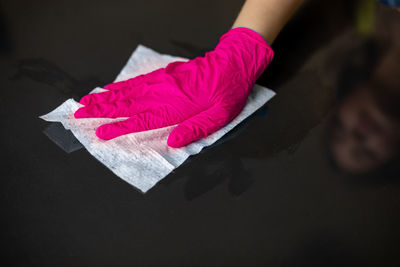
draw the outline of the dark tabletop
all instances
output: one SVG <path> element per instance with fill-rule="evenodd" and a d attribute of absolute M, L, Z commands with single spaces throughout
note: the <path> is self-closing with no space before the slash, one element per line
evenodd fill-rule
<path fill-rule="evenodd" d="M 70 153 L 63 151 L 42 132 L 50 124 L 38 118 L 72 97 L 77 100 L 96 86 L 103 85 L 113 80 L 137 45 L 143 44 L 160 52 L 187 57 L 195 57 L 214 47 L 219 37 L 230 27 L 242 4 L 241 0 L 215 0 L 77 1 L 4 1 L 0 1 L 0 97 L 1 131 L 0 135 L 1 163 L 0 195 L 1 205 L 0 237 L 3 266 L 399 266 L 400 186 L 394 181 L 349 178 L 333 170 L 324 145 L 324 123 L 334 101 L 333 75 L 321 71 L 321 60 L 326 63 L 336 37 L 344 35 L 351 25 L 351 9 L 342 0 L 308 4 L 287 27 L 274 45 L 276 53 L 275 61 L 259 81 L 279 93 L 269 104 L 267 116 L 255 117 L 240 134 L 223 144 L 193 157 L 186 163 L 175 170 L 146 194 L 141 193 L 115 175 L 83 149 Z"/>

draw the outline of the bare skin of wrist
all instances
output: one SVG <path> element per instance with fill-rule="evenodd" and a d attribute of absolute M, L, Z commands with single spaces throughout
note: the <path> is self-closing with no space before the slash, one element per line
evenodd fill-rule
<path fill-rule="evenodd" d="M 232 28 L 243 27 L 250 28 L 262 35 L 269 44 L 272 44 L 283 27 L 296 11 L 306 0 L 247 0 L 243 6 L 237 18 L 232 27 Z"/>

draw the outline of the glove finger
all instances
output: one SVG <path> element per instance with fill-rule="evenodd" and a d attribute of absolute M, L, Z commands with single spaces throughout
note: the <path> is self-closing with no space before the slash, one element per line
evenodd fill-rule
<path fill-rule="evenodd" d="M 111 90 L 117 90 L 133 88 L 142 84 L 146 81 L 151 82 L 149 83 L 154 82 L 160 80 L 157 78 L 161 77 L 163 77 L 159 75 L 165 70 L 162 68 L 156 70 L 149 73 L 140 75 L 130 79 L 113 83 L 107 84 L 109 85 L 104 86 L 104 89 Z"/>
<path fill-rule="evenodd" d="M 100 138 L 105 140 L 109 140 L 117 137 L 123 135 L 131 133 L 140 132 L 164 127 L 176 124 L 177 122 L 173 119 L 168 118 L 164 111 L 161 109 L 155 112 L 150 111 L 137 114 L 124 121 L 117 122 L 109 124 L 105 124 L 101 126 L 96 129 L 96 135 Z"/>
<path fill-rule="evenodd" d="M 108 118 L 129 117 L 136 114 L 147 111 L 154 108 L 154 103 L 146 100 L 138 98 L 140 99 L 132 99 L 120 101 L 113 103 L 101 103 L 89 105 L 81 108 L 77 110 L 74 114 L 75 118 Z"/>
<path fill-rule="evenodd" d="M 130 97 L 134 97 L 135 95 L 133 91 L 129 89 L 119 89 L 121 90 L 108 91 L 99 93 L 95 93 L 89 94 L 83 97 L 82 98 L 79 102 L 80 104 L 87 105 L 91 105 L 97 103 L 111 103 L 123 100 L 125 98 Z"/>
<path fill-rule="evenodd" d="M 189 144 L 202 138 L 206 137 L 211 134 L 220 129 L 228 123 L 239 113 L 237 108 L 229 108 L 219 105 L 221 106 L 213 106 L 207 110 L 203 111 L 179 124 L 170 134 L 168 138 L 167 144 L 171 147 L 177 148 L 185 146 Z"/>
<path fill-rule="evenodd" d="M 108 84 L 103 87 L 104 89 L 111 90 L 129 89 L 132 86 L 138 85 L 138 84 L 142 83 L 145 77 L 145 75 L 139 75 L 139 76 L 126 80 L 121 81 Z"/>

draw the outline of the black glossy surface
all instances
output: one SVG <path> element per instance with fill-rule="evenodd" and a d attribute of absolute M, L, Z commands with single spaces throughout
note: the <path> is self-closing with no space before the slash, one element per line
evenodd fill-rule
<path fill-rule="evenodd" d="M 278 91 L 278 96 L 271 101 L 267 116 L 254 119 L 241 134 L 224 144 L 192 158 L 144 196 L 113 174 L 82 149 L 67 155 L 41 132 L 49 125 L 38 118 L 71 97 L 77 99 L 94 87 L 112 81 L 136 46 L 141 43 L 163 53 L 193 57 L 214 46 L 221 34 L 229 28 L 242 4 L 240 0 L 187 1 L 183 0 L 111 1 L 72 1 L 0 1 L 0 41 L 0 103 L 1 125 L 0 142 L 2 169 L 0 182 L 1 220 L 0 237 L 3 266 L 399 266 L 400 187 L 395 181 L 361 179 L 357 180 L 342 176 L 332 170 L 323 145 L 323 123 L 332 105 L 334 92 L 332 80 L 337 69 L 323 69 L 334 50 L 331 41 L 342 34 L 349 25 L 348 9 L 338 1 L 326 1 L 322 4 L 308 5 L 287 28 L 275 43 L 276 60 L 260 81 Z M 332 66 L 341 65 L 333 60 Z"/>

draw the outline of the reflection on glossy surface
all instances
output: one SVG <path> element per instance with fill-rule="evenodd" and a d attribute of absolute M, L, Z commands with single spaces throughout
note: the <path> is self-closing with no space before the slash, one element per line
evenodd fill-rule
<path fill-rule="evenodd" d="M 346 97 L 339 106 L 333 124 L 330 146 L 330 149 L 338 165 L 345 170 L 354 173 L 361 173 L 371 171 L 376 169 L 387 163 L 397 155 L 399 147 L 399 123 L 398 118 L 394 118 L 383 112 L 376 102 L 370 89 L 365 87 L 360 87 Z"/>
<path fill-rule="evenodd" d="M 370 50 L 362 56 L 371 58 L 376 57 L 377 59 L 373 61 L 360 58 L 357 66 L 347 67 L 344 80 L 353 80 L 345 95 L 339 102 L 330 129 L 329 149 L 335 161 L 340 168 L 351 173 L 364 173 L 376 170 L 383 167 L 391 162 L 396 161 L 399 154 L 400 142 L 400 80 L 398 72 L 400 61 L 400 49 L 396 40 L 397 32 L 392 32 L 393 38 L 391 43 L 386 43 L 378 47 L 376 41 L 370 43 Z M 342 86 L 349 81 L 342 81 Z"/>

